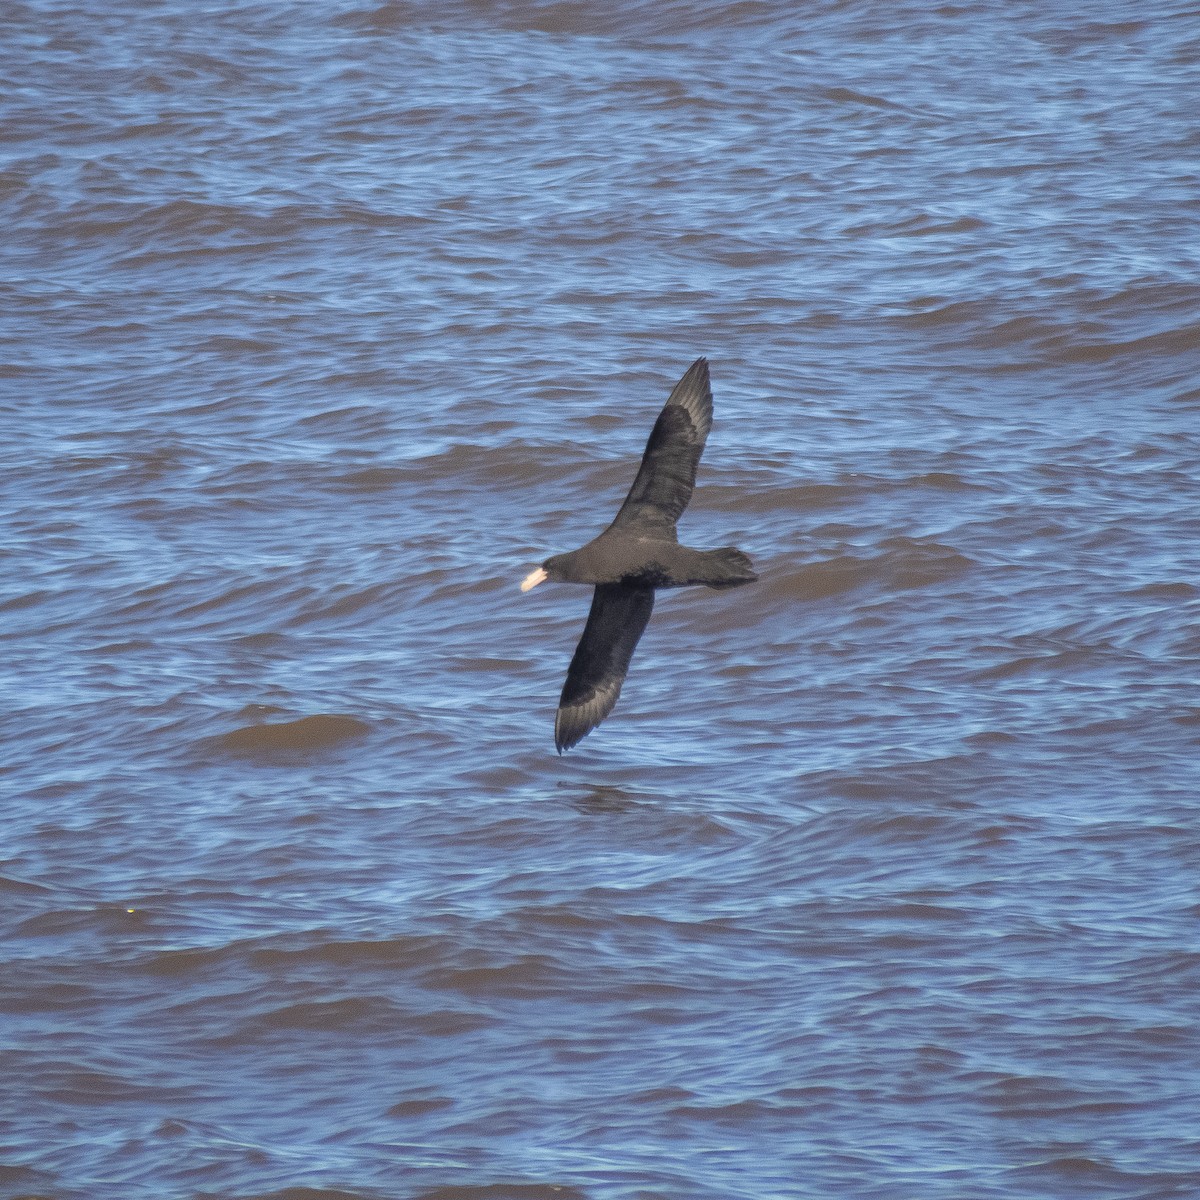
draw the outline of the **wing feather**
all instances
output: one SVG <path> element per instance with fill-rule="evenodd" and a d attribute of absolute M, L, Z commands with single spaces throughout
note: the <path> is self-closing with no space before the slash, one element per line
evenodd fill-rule
<path fill-rule="evenodd" d="M 620 584 L 602 584 L 596 586 L 588 619 L 571 661 L 560 699 L 555 722 L 555 745 L 560 754 L 576 744 L 611 712 L 617 701 L 632 656 L 652 612 L 654 589 Z"/>
<path fill-rule="evenodd" d="M 674 527 L 692 497 L 698 464 L 712 423 L 712 398 L 707 360 L 702 357 L 692 364 L 671 393 L 651 432 L 638 473 L 627 497 L 612 523 L 614 527 L 627 526 L 674 537 Z"/>

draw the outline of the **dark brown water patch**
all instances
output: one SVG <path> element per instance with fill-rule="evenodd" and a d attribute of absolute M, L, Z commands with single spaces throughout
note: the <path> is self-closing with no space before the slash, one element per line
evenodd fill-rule
<path fill-rule="evenodd" d="M 922 588 L 962 574 L 975 565 L 971 559 L 949 546 L 905 537 L 891 538 L 882 543 L 887 551 L 879 562 L 887 568 L 887 582 L 895 588 L 904 589 Z"/>
<path fill-rule="evenodd" d="M 845 555 L 804 566 L 788 575 L 772 575 L 767 589 L 769 598 L 780 598 L 788 600 L 811 601 L 825 599 L 848 592 L 862 585 L 872 577 L 872 566 L 868 560 Z"/>
<path fill-rule="evenodd" d="M 343 974 L 383 968 L 406 968 L 443 961 L 448 949 L 445 939 L 415 935 L 399 936 L 378 940 L 344 940 L 331 936 L 330 932 L 314 931 L 304 945 L 293 947 L 260 946 L 252 952 L 254 966 L 272 973 L 301 969 L 306 965 L 327 963 Z"/>
<path fill-rule="evenodd" d="M 905 902 L 889 907 L 885 912 L 878 914 L 881 919 L 894 920 L 912 919 L 957 922 L 964 920 L 967 915 L 965 909 L 915 902 Z"/>
<path fill-rule="evenodd" d="M 673 1085 L 649 1088 L 627 1097 L 627 1102 L 658 1106 L 691 1102 L 696 1099 L 696 1093 L 688 1089 Z"/>
<path fill-rule="evenodd" d="M 963 492 L 976 489 L 977 485 L 953 473 L 935 471 L 911 477 L 902 481 L 902 486 L 913 487 L 924 487 L 947 491 Z"/>
<path fill-rule="evenodd" d="M 96 1001 L 96 990 L 89 986 L 77 984 L 49 984 L 41 983 L 26 998 L 15 1000 L 0 992 L 0 1011 L 25 1015 L 43 1012 L 66 1012 L 83 1009 Z M 10 978 L 7 982 L 10 987 L 17 988 L 21 981 L 10 969 Z"/>
<path fill-rule="evenodd" d="M 335 1000 L 306 1002 L 288 1005 L 260 1017 L 254 1024 L 265 1029 L 309 1029 L 333 1033 L 351 1030 L 386 1030 L 403 1023 L 403 1015 L 386 996 L 352 996 Z"/>
<path fill-rule="evenodd" d="M 35 895 L 52 893 L 53 889 L 14 877 L 0 874 L 0 894 L 17 895 Z"/>
<path fill-rule="evenodd" d="M 1097 650 L 1079 648 L 1057 652 L 1021 656 L 975 672 L 972 677 L 976 681 L 1002 680 L 1024 675 L 1051 672 L 1056 673 L 1073 673 L 1079 669 L 1097 665 Z"/>
<path fill-rule="evenodd" d="M 818 94 L 829 101 L 841 104 L 847 103 L 861 105 L 874 108 L 906 111 L 905 107 L 883 97 L 859 92 L 844 86 L 831 87 L 818 89 Z"/>
<path fill-rule="evenodd" d="M 842 504 L 861 495 L 863 489 L 859 485 L 843 484 L 810 484 L 779 488 L 756 488 L 749 486 L 707 488 L 721 512 L 761 513 L 774 512 L 808 512 Z"/>
<path fill-rule="evenodd" d="M 228 1191 L 219 1193 L 201 1192 L 196 1194 L 196 1200 L 382 1200 L 381 1193 L 374 1191 L 367 1192 L 361 1191 L 349 1192 L 341 1189 L 313 1188 L 303 1187 L 290 1187 L 275 1191 L 240 1195 L 233 1199 Z"/>
<path fill-rule="evenodd" d="M 139 964 L 140 969 L 149 973 L 169 977 L 185 977 L 216 970 L 233 972 L 245 958 L 244 943 L 240 945 L 235 943 L 227 946 L 196 948 L 173 948 L 161 950 L 147 957 Z"/>
<path fill-rule="evenodd" d="M 985 730 L 973 733 L 964 738 L 964 742 L 969 745 L 984 747 L 993 746 L 1000 746 L 1015 743 L 1021 739 L 1008 731 L 998 730 Z"/>
<path fill-rule="evenodd" d="M 1200 588 L 1191 583 L 1182 581 L 1165 581 L 1145 585 L 1131 590 L 1128 594 L 1133 597 L 1142 597 L 1167 600 L 1185 600 L 1190 599 L 1200 593 Z"/>
<path fill-rule="evenodd" d="M 36 589 L 0 602 L 0 612 L 19 610 L 27 607 L 31 607 L 53 598 L 54 593 L 41 589 Z"/>
<path fill-rule="evenodd" d="M 572 1186 L 544 1183 L 516 1182 L 497 1182 L 488 1184 L 439 1187 L 414 1196 L 413 1200 L 587 1200 L 587 1194 Z"/>
<path fill-rule="evenodd" d="M 557 986 L 562 983 L 561 963 L 551 956 L 529 954 L 507 964 L 466 968 L 439 969 L 429 972 L 424 981 L 426 986 L 444 988 L 470 996 L 544 996 L 557 990 Z"/>
<path fill-rule="evenodd" d="M 485 673 L 523 671 L 529 669 L 531 663 L 527 660 L 485 657 L 469 658 L 461 657 L 444 660 L 446 668 L 450 670 L 469 673 Z"/>
<path fill-rule="evenodd" d="M 987 228 L 986 222 L 977 217 L 966 215 L 950 218 L 932 214 L 921 214 L 906 221 L 896 224 L 890 231 L 890 236 L 904 236 L 913 237 L 939 235 L 952 235 L 979 232 Z"/>
<path fill-rule="evenodd" d="M 719 1124 L 731 1124 L 739 1126 L 757 1122 L 776 1113 L 775 1107 L 764 1101 L 756 1099 L 743 1099 L 722 1104 L 678 1106 L 670 1110 L 671 1115 L 686 1120 L 708 1122 Z"/>
<path fill-rule="evenodd" d="M 414 473 L 412 468 L 386 467 L 372 467 L 353 470 L 330 480 L 331 485 L 342 487 L 351 492 L 381 492 L 388 491 L 411 479 Z"/>
<path fill-rule="evenodd" d="M 105 1107 L 126 1102 L 165 1102 L 173 1096 L 178 1098 L 183 1092 L 146 1082 L 145 1076 L 136 1080 L 98 1070 L 77 1070 L 54 1065 L 46 1072 L 53 1085 L 46 1088 L 46 1094 L 57 1103 L 81 1106 Z"/>
<path fill-rule="evenodd" d="M 31 1186 L 38 1182 L 48 1182 L 45 1176 L 39 1171 L 21 1166 L 0 1163 L 0 1187 L 13 1188 Z M 50 1190 L 24 1192 L 19 1195 L 14 1193 L 14 1200 L 52 1200 L 54 1192 Z"/>
<path fill-rule="evenodd" d="M 450 1097 L 441 1096 L 424 1099 L 415 1099 L 397 1102 L 385 1111 L 387 1116 L 403 1119 L 423 1116 L 452 1107 L 454 1102 Z"/>
<path fill-rule="evenodd" d="M 268 755 L 280 752 L 318 752 L 351 740 L 363 737 L 370 732 L 370 725 L 359 719 L 345 715 L 329 714 L 310 716 L 287 722 L 246 726 L 229 732 L 214 739 L 216 746 L 230 753 L 249 756 Z"/>
<path fill-rule="evenodd" d="M 1013 1169 L 1013 1175 L 1028 1179 L 1046 1177 L 1047 1181 L 1059 1183 L 1065 1181 L 1074 1185 L 1079 1181 L 1086 1181 L 1089 1187 L 1104 1185 L 1113 1186 L 1120 1184 L 1130 1185 L 1136 1183 L 1140 1178 L 1136 1173 L 1128 1174 L 1108 1163 L 1085 1155 L 1062 1155 Z M 1157 1172 L 1150 1178 L 1159 1180 L 1160 1187 L 1164 1173 Z M 1156 1189 L 1151 1195 L 1164 1193 Z M 1148 1194 L 1141 1192 L 1128 1194 Z"/>
<path fill-rule="evenodd" d="M 231 639 L 231 644 L 243 649 L 257 651 L 271 649 L 280 649 L 288 645 L 290 639 L 285 635 L 272 631 L 253 634 L 249 634 Z"/>
<path fill-rule="evenodd" d="M 1053 347 L 1052 361 L 1067 364 L 1083 364 L 1102 363 L 1113 359 L 1124 358 L 1136 361 L 1147 355 L 1159 355 L 1166 357 L 1195 351 L 1200 345 L 1200 322 L 1126 340 L 1109 339 L 1081 340 L 1073 330 L 1071 336 L 1058 339 Z M 1102 326 L 1097 332 L 1106 332 Z"/>

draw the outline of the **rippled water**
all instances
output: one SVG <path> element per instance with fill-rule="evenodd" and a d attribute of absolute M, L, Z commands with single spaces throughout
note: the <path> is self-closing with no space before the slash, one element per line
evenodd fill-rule
<path fill-rule="evenodd" d="M 1185 1198 L 1199 1196 L 1200 778 L 1200 257 L 1195 88 L 1200 21 L 1186 6 L 676 2 L 57 4 L 0 5 L 0 365 L 2 948 L 0 982 L 0 1194 L 5 1197 L 506 1200 Z M 698 354 L 711 359 L 717 418 L 682 534 L 690 544 L 744 546 L 763 576 L 752 588 L 662 596 L 613 717 L 566 758 L 553 754 L 553 709 L 589 597 L 569 587 L 516 590 L 531 565 L 591 538 L 615 512 L 667 390 Z"/>

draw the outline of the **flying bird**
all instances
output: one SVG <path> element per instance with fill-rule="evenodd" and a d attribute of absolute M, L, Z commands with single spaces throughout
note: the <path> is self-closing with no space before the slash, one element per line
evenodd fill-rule
<path fill-rule="evenodd" d="M 707 359 L 701 357 L 692 364 L 672 391 L 653 428 L 632 487 L 612 523 L 597 537 L 574 552 L 551 556 L 521 582 L 523 593 L 546 580 L 589 585 L 595 587 L 590 613 L 568 669 L 555 718 L 555 745 L 559 754 L 572 747 L 609 715 L 618 699 L 632 655 L 650 617 L 657 588 L 703 585 L 712 588 L 736 587 L 758 579 L 748 555 L 733 547 L 702 551 L 678 544 L 676 524 L 692 496 L 697 468 L 712 422 L 712 400 Z"/>

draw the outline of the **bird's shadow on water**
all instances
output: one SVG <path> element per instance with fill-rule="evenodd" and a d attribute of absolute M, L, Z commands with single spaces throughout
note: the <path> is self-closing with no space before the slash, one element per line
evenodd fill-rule
<path fill-rule="evenodd" d="M 628 813 L 645 805 L 646 799 L 617 786 L 589 784 L 561 781 L 557 785 L 561 798 L 578 811 L 587 815 L 597 816 Z"/>

